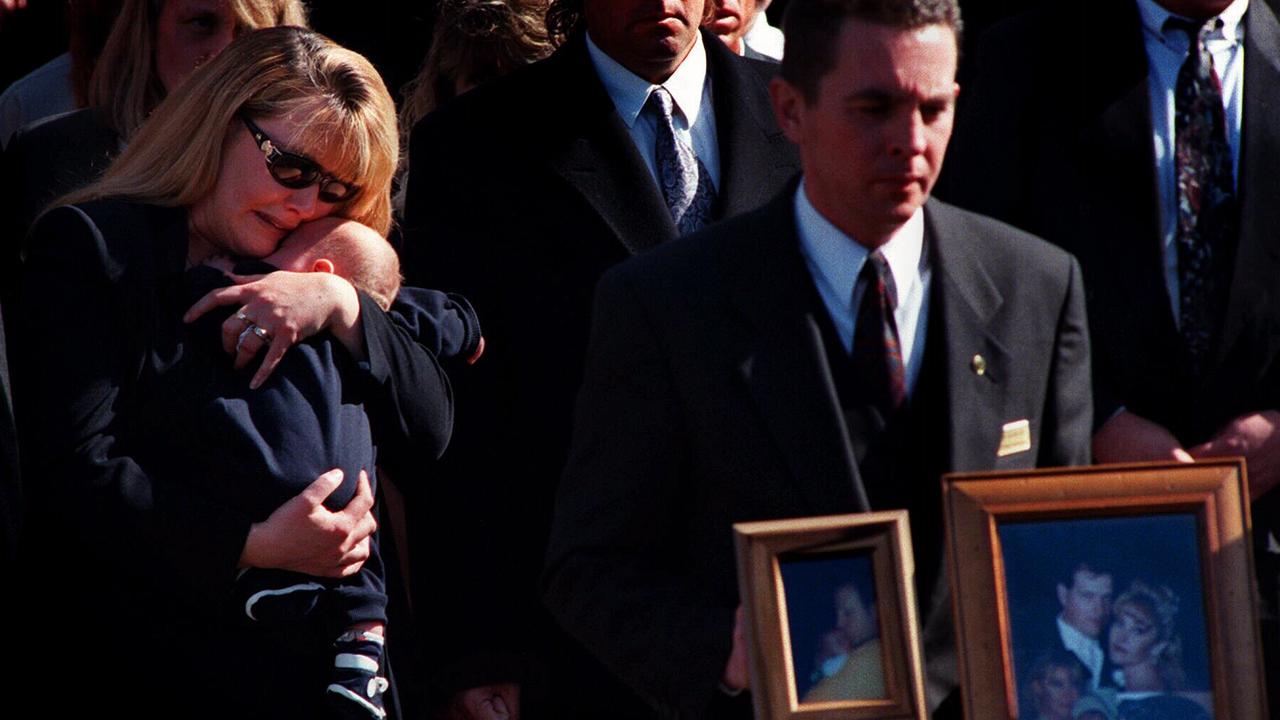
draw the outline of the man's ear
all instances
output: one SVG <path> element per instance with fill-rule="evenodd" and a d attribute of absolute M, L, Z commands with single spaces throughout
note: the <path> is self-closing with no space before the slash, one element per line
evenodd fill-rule
<path fill-rule="evenodd" d="M 771 104 L 778 124 L 786 136 L 793 142 L 798 143 L 803 123 L 803 111 L 806 103 L 802 90 L 779 76 L 774 76 L 769 85 Z"/>
<path fill-rule="evenodd" d="M 324 258 L 320 258 L 315 260 L 312 266 L 312 272 L 322 272 L 331 274 L 335 274 L 335 268 L 333 264 L 329 259 Z"/>
<path fill-rule="evenodd" d="M 1068 589 L 1063 584 L 1059 583 L 1056 585 L 1057 597 L 1062 607 L 1066 607 L 1068 600 Z"/>

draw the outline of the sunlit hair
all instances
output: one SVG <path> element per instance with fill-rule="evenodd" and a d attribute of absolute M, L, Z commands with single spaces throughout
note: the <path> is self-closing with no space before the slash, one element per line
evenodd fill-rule
<path fill-rule="evenodd" d="M 473 86 L 495 79 L 520 66 L 546 57 L 554 49 L 547 36 L 544 19 L 548 0 L 443 0 L 429 51 L 417 77 L 406 86 L 403 93 L 405 98 L 402 125 L 409 127 L 436 107 L 454 97 L 456 82 L 462 80 Z"/>
<path fill-rule="evenodd" d="M 1142 613 L 1157 629 L 1157 641 L 1164 644 L 1155 661 L 1156 669 L 1167 691 L 1184 689 L 1186 679 L 1182 663 L 1182 653 L 1180 635 L 1175 631 L 1180 602 L 1178 596 L 1168 587 L 1151 585 L 1139 580 L 1134 580 L 1126 591 L 1113 602 L 1113 616 L 1118 616 L 1123 609 L 1130 608 Z"/>
<path fill-rule="evenodd" d="M 275 27 L 243 34 L 215 59 L 192 74 L 155 112 L 100 180 L 57 201 L 64 204 L 109 197 L 167 206 L 189 206 L 213 191 L 230 134 L 246 134 L 239 114 L 258 120 L 291 116 L 300 126 L 294 136 L 274 138 L 285 150 L 310 156 L 338 178 L 359 186 L 353 198 L 338 206 L 334 214 L 363 223 L 385 235 L 391 224 L 389 191 L 397 157 L 398 139 L 394 104 L 376 69 L 362 56 L 339 46 L 318 33 L 295 27 Z"/>
<path fill-rule="evenodd" d="M 106 123 L 124 140 L 130 139 L 151 112 L 164 98 L 165 90 L 155 69 L 155 34 L 157 19 L 165 0 L 123 0 L 119 14 L 111 29 L 89 82 L 87 100 L 90 107 L 99 108 Z M 237 33 L 282 25 L 307 26 L 307 12 L 301 0 L 225 0 L 235 17 Z"/>
<path fill-rule="evenodd" d="M 407 152 L 409 135 L 417 121 L 457 95 L 457 84 L 460 80 L 473 87 L 494 80 L 523 65 L 531 63 L 550 55 L 554 48 L 547 35 L 544 21 L 548 0 L 444 0 L 437 19 L 429 51 L 417 76 L 402 89 L 404 101 L 400 116 L 402 150 Z M 405 184 L 395 199 L 396 208 L 403 209 Z M 407 158 L 402 158 L 402 172 L 407 172 Z"/>

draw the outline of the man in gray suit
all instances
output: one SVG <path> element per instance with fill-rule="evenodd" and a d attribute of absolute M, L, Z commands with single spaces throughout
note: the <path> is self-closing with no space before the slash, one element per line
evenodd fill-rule
<path fill-rule="evenodd" d="M 929 199 L 950 134 L 955 96 L 958 10 L 953 0 L 792 0 L 787 16 L 787 52 L 770 94 L 780 128 L 799 146 L 804 176 L 763 208 L 614 267 L 599 284 L 586 372 L 577 408 L 571 457 L 559 493 L 544 583 L 546 601 L 563 625 L 614 672 L 654 704 L 685 717 L 747 717 L 745 650 L 734 624 L 738 600 L 731 526 L 740 521 L 898 508 L 911 511 L 931 710 L 953 697 L 935 717 L 959 717 L 954 646 L 942 559 L 940 473 L 1087 463 L 1091 414 L 1087 335 L 1080 269 L 1069 255 L 1013 228 Z"/>

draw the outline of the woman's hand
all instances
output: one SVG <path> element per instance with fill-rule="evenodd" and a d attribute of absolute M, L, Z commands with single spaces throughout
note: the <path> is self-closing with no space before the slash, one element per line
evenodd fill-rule
<path fill-rule="evenodd" d="M 256 389 L 265 381 L 291 345 L 327 329 L 358 360 L 364 357 L 359 298 L 351 284 L 343 278 L 327 273 L 300 273 L 280 271 L 265 275 L 249 276 L 230 275 L 235 285 L 211 291 L 189 309 L 183 318 L 188 324 L 215 307 L 238 304 L 241 308 L 222 325 L 223 348 L 235 357 L 235 368 L 245 367 L 265 346 L 269 348 L 260 368 L 251 380 L 250 387 Z"/>
<path fill-rule="evenodd" d="M 358 572 L 370 554 L 370 537 L 377 527 L 372 511 L 374 501 L 367 474 L 361 470 L 355 495 L 342 511 L 330 512 L 322 503 L 343 481 L 343 471 L 336 468 L 321 475 L 303 491 L 272 512 L 266 521 L 252 525 L 240 559 L 240 566 L 281 569 L 322 577 L 344 577 Z"/>

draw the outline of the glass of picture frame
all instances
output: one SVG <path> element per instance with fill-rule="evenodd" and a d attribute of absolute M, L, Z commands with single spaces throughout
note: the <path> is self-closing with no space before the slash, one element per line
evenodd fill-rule
<path fill-rule="evenodd" d="M 1186 720 L 1261 720 L 1267 716 L 1249 527 L 1249 501 L 1243 461 L 1230 459 L 1193 463 L 1149 463 L 1031 471 L 952 474 L 943 478 L 948 560 L 966 718 L 1075 718 L 1079 720 L 1121 720 L 1126 717 L 1165 717 Z"/>
<path fill-rule="evenodd" d="M 735 524 L 740 589 L 746 619 L 745 634 L 750 653 L 751 686 L 756 718 L 820 720 L 906 719 L 925 720 L 926 714 L 910 535 L 906 511 L 880 512 Z"/>

